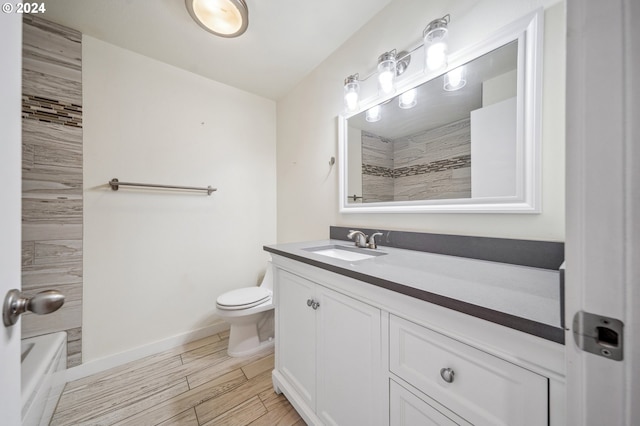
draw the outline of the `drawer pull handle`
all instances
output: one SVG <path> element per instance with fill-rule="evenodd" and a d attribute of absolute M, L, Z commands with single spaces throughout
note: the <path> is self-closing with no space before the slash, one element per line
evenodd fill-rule
<path fill-rule="evenodd" d="M 454 375 L 455 375 L 454 371 L 450 368 L 443 368 L 440 370 L 440 374 L 443 380 L 448 383 L 452 383 L 454 380 Z"/>

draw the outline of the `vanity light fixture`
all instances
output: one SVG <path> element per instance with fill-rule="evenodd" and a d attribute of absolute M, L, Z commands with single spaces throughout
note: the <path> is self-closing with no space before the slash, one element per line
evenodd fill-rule
<path fill-rule="evenodd" d="M 344 80 L 344 100 L 346 112 L 354 112 L 358 110 L 359 83 L 367 80 L 376 74 L 378 78 L 378 86 L 380 94 L 387 96 L 395 92 L 395 79 L 402 74 L 410 64 L 411 54 L 424 46 L 426 59 L 426 68 L 432 71 L 447 67 L 447 51 L 448 25 L 450 21 L 450 15 L 448 14 L 443 17 L 431 21 L 423 31 L 423 42 L 409 51 L 402 51 L 398 53 L 394 49 L 384 53 L 378 57 L 376 71 L 361 79 L 358 74 L 351 75 Z M 415 106 L 415 98 L 411 101 L 399 99 L 400 108 L 410 108 Z M 412 96 L 406 93 L 405 97 Z"/>
<path fill-rule="evenodd" d="M 399 97 L 399 108 L 404 109 L 409 109 L 414 107 L 417 103 L 417 91 L 415 87 L 403 93 Z"/>
<path fill-rule="evenodd" d="M 375 105 L 366 111 L 365 116 L 367 122 L 375 122 L 380 121 L 381 117 L 381 106 L 379 105 Z"/>
<path fill-rule="evenodd" d="M 359 83 L 358 79 L 359 75 L 357 73 L 347 77 L 344 81 L 344 97 L 345 107 L 347 111 L 353 111 L 357 110 L 358 106 L 359 94 Z"/>
<path fill-rule="evenodd" d="M 447 13 L 444 17 L 431 21 L 423 31 L 423 37 L 427 69 L 434 71 L 447 67 L 447 52 L 448 30 L 448 24 L 450 21 L 450 17 Z"/>
<path fill-rule="evenodd" d="M 219 36 L 229 38 L 236 37 L 244 33 L 248 26 L 248 9 L 244 0 L 185 0 L 186 7 L 194 21 L 207 31 Z"/>
<path fill-rule="evenodd" d="M 454 91 L 458 90 L 462 88 L 466 85 L 466 71 L 464 65 L 457 68 L 446 73 L 444 77 L 444 85 L 443 89 L 446 91 Z"/>
<path fill-rule="evenodd" d="M 377 68 L 378 74 L 378 86 L 381 93 L 385 95 L 392 94 L 395 90 L 395 80 L 397 69 L 396 51 L 394 49 L 379 56 Z"/>

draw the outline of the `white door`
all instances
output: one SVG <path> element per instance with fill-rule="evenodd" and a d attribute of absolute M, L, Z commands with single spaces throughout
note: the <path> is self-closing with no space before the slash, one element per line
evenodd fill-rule
<path fill-rule="evenodd" d="M 0 13 L 0 20 L 0 87 L 0 302 L 3 302 L 6 294 L 11 288 L 20 288 L 21 275 L 20 271 L 21 229 L 21 66 L 22 26 L 21 15 Z M 0 411 L 2 424 L 10 426 L 19 425 L 21 420 L 20 383 L 20 347 L 21 331 L 19 322 L 14 327 L 6 328 L 0 323 L 0 384 Z"/>
<path fill-rule="evenodd" d="M 566 289 L 566 322 L 569 330 L 566 335 L 567 367 L 567 407 L 568 425 L 637 425 L 640 418 L 640 293 L 640 29 L 640 3 L 636 0 L 567 0 L 567 142 Z M 600 337 L 612 347 L 594 347 L 599 354 L 586 353 L 576 345 L 573 331 L 589 337 L 594 328 L 572 326 L 574 315 L 581 311 L 620 320 L 624 324 L 617 343 L 614 336 L 604 333 Z M 611 360 L 613 349 L 622 345 L 622 360 Z M 601 338 L 585 337 L 585 341 L 596 342 Z"/>

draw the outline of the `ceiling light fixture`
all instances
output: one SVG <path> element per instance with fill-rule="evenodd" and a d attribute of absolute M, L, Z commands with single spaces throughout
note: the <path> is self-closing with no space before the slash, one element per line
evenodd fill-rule
<path fill-rule="evenodd" d="M 236 37 L 244 33 L 248 26 L 248 9 L 244 0 L 185 0 L 186 7 L 195 22 L 207 31 L 219 36 L 229 38 Z"/>
<path fill-rule="evenodd" d="M 408 67 L 411 61 L 411 54 L 420 48 L 424 46 L 426 59 L 425 61 L 426 69 L 432 71 L 447 67 L 447 55 L 448 25 L 450 21 L 450 15 L 448 14 L 443 17 L 431 21 L 423 31 L 421 43 L 410 51 L 402 51 L 396 54 L 396 48 L 379 55 L 376 70 L 364 78 L 360 79 L 358 74 L 351 75 L 344 80 L 344 100 L 346 112 L 354 112 L 358 110 L 359 83 L 367 80 L 374 75 L 378 75 L 378 86 L 380 94 L 387 96 L 395 92 L 395 77 L 402 75 Z M 410 108 L 415 105 L 415 97 L 411 100 L 406 102 L 400 99 L 398 104 L 402 108 Z M 463 84 L 452 91 L 462 87 L 466 82 L 462 75 Z M 408 97 L 412 95 L 406 92 L 402 96 Z"/>

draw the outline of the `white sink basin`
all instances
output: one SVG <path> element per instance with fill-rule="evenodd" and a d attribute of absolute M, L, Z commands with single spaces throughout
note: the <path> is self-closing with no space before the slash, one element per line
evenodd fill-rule
<path fill-rule="evenodd" d="M 333 245 L 331 246 L 327 246 L 308 248 L 304 250 L 317 254 L 347 261 L 357 261 L 369 259 L 382 255 L 387 254 L 383 252 L 373 252 L 372 250 L 347 247 Z"/>

